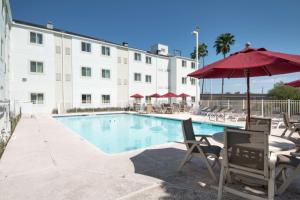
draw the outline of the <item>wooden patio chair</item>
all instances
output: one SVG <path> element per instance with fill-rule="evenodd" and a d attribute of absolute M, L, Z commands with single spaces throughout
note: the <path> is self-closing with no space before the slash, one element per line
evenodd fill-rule
<path fill-rule="evenodd" d="M 290 119 L 287 113 L 283 113 L 283 120 L 285 125 L 285 129 L 282 134 L 281 137 L 284 137 L 287 131 L 290 131 L 290 134 L 287 136 L 290 137 L 294 134 L 292 133 L 298 132 L 299 136 L 300 134 L 300 122 L 292 121 L 290 121 Z"/>
<path fill-rule="evenodd" d="M 204 145 L 202 141 L 203 139 L 207 141 L 207 135 L 195 135 L 194 132 L 191 117 L 190 119 L 182 121 L 182 129 L 184 138 L 184 142 L 187 148 L 187 152 L 178 169 L 179 172 L 186 163 L 188 161 L 194 156 L 200 156 L 208 169 L 209 172 L 213 179 L 217 182 L 217 179 L 215 174 L 212 168 L 213 167 L 209 162 L 207 157 L 210 157 L 216 160 L 214 161 L 219 164 L 219 159 L 221 148 L 221 147 L 213 145 L 208 144 Z M 200 141 L 196 141 L 196 136 L 197 136 L 201 137 Z"/>
<path fill-rule="evenodd" d="M 269 154 L 268 132 L 245 130 L 230 128 L 226 128 L 225 130 L 223 158 L 218 191 L 218 200 L 222 199 L 223 191 L 226 191 L 247 199 L 253 199 L 257 200 L 268 199 L 274 199 L 274 194 L 275 186 L 274 182 L 275 178 L 275 172 L 276 156 L 273 154 Z M 255 183 L 261 183 L 268 186 L 268 193 L 267 197 L 262 196 L 255 193 L 246 192 L 245 188 L 241 188 L 242 186 L 247 185 L 246 180 L 251 180 L 255 179 Z M 240 176 L 240 180 L 237 185 L 232 182 L 234 176 Z"/>
<path fill-rule="evenodd" d="M 271 118 L 264 118 L 254 117 L 250 117 L 250 121 L 248 125 L 248 120 L 246 120 L 246 128 L 247 130 L 260 131 L 268 132 L 269 136 L 271 132 L 271 128 L 272 122 Z"/>
<path fill-rule="evenodd" d="M 277 169 L 279 172 L 276 177 L 276 181 L 280 181 L 280 183 L 277 188 L 276 193 L 277 195 L 281 195 L 296 178 L 299 177 L 300 173 L 300 151 L 298 150 L 299 151 L 295 153 L 291 153 L 291 155 L 278 155 L 277 158 Z M 292 171 L 290 173 L 286 173 L 290 170 Z M 281 178 L 281 180 L 278 179 Z"/>

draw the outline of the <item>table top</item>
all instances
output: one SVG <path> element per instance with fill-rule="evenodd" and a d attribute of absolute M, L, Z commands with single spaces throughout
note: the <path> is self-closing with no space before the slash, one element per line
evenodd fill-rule
<path fill-rule="evenodd" d="M 269 151 L 276 153 L 277 152 L 291 150 L 295 148 L 295 144 L 291 141 L 277 136 L 274 136 L 270 135 L 269 138 Z M 224 132 L 217 132 L 219 133 L 215 133 L 212 137 L 215 141 L 222 143 L 224 142 Z"/>

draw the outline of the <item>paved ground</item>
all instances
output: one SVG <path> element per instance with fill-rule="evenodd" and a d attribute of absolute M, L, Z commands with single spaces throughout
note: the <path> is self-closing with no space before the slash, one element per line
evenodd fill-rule
<path fill-rule="evenodd" d="M 50 117 L 44 116 L 33 118 L 22 118 L 15 131 L 0 162 L 0 200 L 31 200 L 90 199 L 103 199 L 107 200 L 114 199 L 132 199 L 136 200 L 145 199 L 216 199 L 217 192 L 207 171 L 200 160 L 196 158 L 186 165 L 181 173 L 175 171 L 185 153 L 183 144 L 177 143 L 168 144 L 152 148 L 114 155 L 106 155 L 76 134 L 67 129 L 60 123 Z M 300 199 L 300 179 L 281 197 L 276 199 Z M 226 195 L 225 199 L 240 199 L 230 195 Z M 187 115 L 180 115 L 182 119 Z M 216 168 L 216 173 L 220 171 Z"/>

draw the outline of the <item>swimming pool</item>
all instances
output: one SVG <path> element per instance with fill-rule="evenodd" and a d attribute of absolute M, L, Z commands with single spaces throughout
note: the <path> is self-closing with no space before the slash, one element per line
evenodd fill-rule
<path fill-rule="evenodd" d="M 132 114 L 106 114 L 104 115 L 78 116 L 66 117 L 56 117 L 56 119 L 63 123 L 67 127 L 84 138 L 104 152 L 110 154 L 119 153 L 166 143 L 175 141 L 179 141 L 183 139 L 181 124 L 179 120 L 168 119 L 148 116 L 144 116 Z M 203 123 L 193 123 L 195 134 L 211 134 L 223 131 L 225 127 Z"/>

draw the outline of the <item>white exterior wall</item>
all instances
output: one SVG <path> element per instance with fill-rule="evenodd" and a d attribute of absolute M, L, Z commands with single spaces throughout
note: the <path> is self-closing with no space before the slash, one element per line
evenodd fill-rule
<path fill-rule="evenodd" d="M 44 94 L 44 104 L 34 104 L 30 112 L 29 108 L 23 108 L 23 113 L 26 109 L 28 112 L 39 113 L 51 113 L 54 108 L 56 108 L 55 101 L 55 72 L 54 51 L 55 53 L 54 44 L 54 38 L 53 34 L 37 28 L 14 25 L 11 30 L 11 52 L 10 61 L 11 65 L 10 76 L 10 98 L 13 102 L 17 101 L 26 102 L 30 102 L 30 93 L 35 92 Z M 44 70 L 43 74 L 35 74 L 30 72 L 30 61 L 39 61 L 43 62 Z M 41 33 L 43 34 L 43 45 L 30 44 L 30 31 Z M 22 81 L 24 77 L 27 81 Z"/>
<path fill-rule="evenodd" d="M 116 47 L 110 45 L 104 44 L 102 45 L 110 47 L 110 56 L 106 56 L 101 54 L 101 48 L 102 44 L 100 43 L 93 42 L 89 40 L 84 40 L 78 39 L 73 37 L 72 42 L 72 55 L 73 77 L 73 107 L 79 108 L 88 108 L 111 107 L 117 107 L 117 51 Z M 81 67 L 91 67 L 92 71 L 91 77 L 81 77 Z M 91 104 L 82 104 L 81 99 L 82 94 L 92 94 L 92 100 Z M 91 53 L 81 51 L 81 42 L 86 42 L 91 43 Z M 102 79 L 101 72 L 102 68 L 105 69 L 110 69 L 110 79 Z M 110 95 L 110 104 L 102 104 L 101 95 Z"/>
<path fill-rule="evenodd" d="M 195 62 L 193 60 L 185 58 L 179 57 L 172 57 L 170 63 L 171 65 L 170 82 L 171 91 L 177 94 L 185 93 L 191 96 L 196 96 L 196 85 L 191 84 L 191 78 L 186 76 L 188 74 L 196 70 L 197 69 L 192 69 L 191 64 L 191 62 Z M 182 77 L 187 77 L 187 84 L 182 84 Z M 186 67 L 182 67 L 182 60 L 185 60 L 187 63 Z M 191 97 L 188 97 L 186 101 L 190 102 Z M 196 79 L 196 84 L 197 84 L 198 81 Z"/>
<path fill-rule="evenodd" d="M 129 53 L 129 96 L 137 93 L 143 95 L 144 97 L 141 101 L 141 103 L 145 103 L 145 97 L 151 95 L 155 93 L 163 94 L 168 92 L 168 64 L 169 60 L 168 57 L 164 57 L 151 54 L 136 50 L 130 50 Z M 141 80 L 142 81 L 138 82 L 134 80 L 134 73 L 141 73 Z M 141 53 L 141 61 L 134 60 L 134 52 Z M 151 75 L 151 83 L 145 83 L 145 75 Z M 152 63 L 147 65 L 146 61 L 146 56 L 151 57 Z M 135 101 L 131 97 L 130 102 Z M 152 103 L 156 100 L 155 99 L 151 99 Z"/>
<path fill-rule="evenodd" d="M 14 23 L 11 32 L 11 42 L 10 59 L 11 63 L 10 80 L 10 99 L 13 101 L 30 102 L 30 93 L 44 93 L 44 104 L 34 104 L 30 111 L 27 107 L 25 110 L 35 113 L 50 113 L 56 108 L 60 113 L 72 108 L 92 108 L 115 107 L 126 107 L 134 101 L 130 96 L 137 92 L 145 97 L 155 93 L 164 94 L 168 92 L 173 92 L 177 94 L 184 93 L 195 96 L 196 85 L 191 85 L 190 78 L 187 78 L 187 84 L 183 86 L 181 78 L 187 76 L 187 74 L 195 70 L 191 68 L 191 64 L 192 60 L 187 58 L 157 55 L 141 50 L 82 37 L 65 33 L 57 32 L 51 29 L 40 28 L 33 26 Z M 40 74 L 34 74 L 30 72 L 30 61 L 41 61 L 44 65 L 44 73 Z M 39 45 L 30 43 L 30 31 L 43 34 L 43 44 Z M 81 74 L 81 67 L 91 67 L 91 77 L 83 77 Z M 91 52 L 83 52 L 81 49 L 81 42 L 86 42 L 91 44 Z M 82 94 L 90 94 L 92 99 L 90 104 L 82 104 Z M 110 69 L 110 79 L 102 78 L 102 69 Z M 105 46 L 110 48 L 110 56 L 102 55 L 101 46 Z M 110 103 L 102 103 L 102 95 L 110 95 Z M 141 81 L 138 82 L 134 80 L 134 73 L 141 73 Z M 163 102 L 167 102 L 167 99 L 152 99 L 150 103 Z M 133 58 L 136 52 L 141 54 L 141 61 L 137 61 Z M 187 60 L 187 67 L 181 67 L 181 59 Z M 151 84 L 145 81 L 146 74 L 151 76 Z M 146 63 L 146 56 L 151 57 L 151 64 Z M 66 48 L 70 48 L 70 55 L 66 55 Z M 146 99 L 142 98 L 141 103 L 146 103 Z M 61 50 L 59 54 L 57 48 Z"/>
<path fill-rule="evenodd" d="M 9 1 L 7 0 L 2 0 L 4 1 L 0 1 L 0 49 L 0 78 L 0 101 L 5 101 L 9 99 L 9 89 L 8 91 L 9 83 L 8 79 L 9 77 L 9 58 L 10 38 L 10 29 L 11 17 Z"/>

